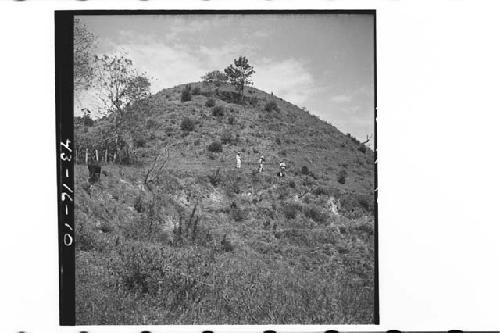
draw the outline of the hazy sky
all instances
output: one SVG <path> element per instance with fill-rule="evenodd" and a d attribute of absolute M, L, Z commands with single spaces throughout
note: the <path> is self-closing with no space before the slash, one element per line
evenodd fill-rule
<path fill-rule="evenodd" d="M 344 132 L 362 138 L 374 132 L 374 60 L 373 15 L 338 15 L 334 14 L 298 15 L 274 15 L 171 15 L 119 16 L 81 16 L 81 20 L 100 40 L 99 52 L 112 53 L 119 50 L 127 53 L 140 71 L 146 71 L 153 77 L 152 88 L 153 92 L 179 84 L 196 81 L 207 72 L 216 69 L 222 70 L 240 55 L 245 55 L 256 72 L 253 79 L 256 88 L 273 93 L 299 106 L 304 106 L 312 113 L 329 122 Z"/>

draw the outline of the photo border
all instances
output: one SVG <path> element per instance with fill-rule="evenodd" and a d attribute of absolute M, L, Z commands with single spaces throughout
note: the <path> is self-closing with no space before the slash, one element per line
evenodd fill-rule
<path fill-rule="evenodd" d="M 373 316 L 374 322 L 370 325 L 380 325 L 379 296 L 378 219 L 378 175 L 377 144 L 377 54 L 376 9 L 272 9 L 244 10 L 240 9 L 230 10 L 223 9 L 163 10 L 150 9 L 130 10 L 116 9 L 118 10 L 55 10 L 55 78 L 56 130 L 58 217 L 59 277 L 59 322 L 61 326 L 75 326 L 76 322 L 75 311 L 75 256 L 74 231 L 75 225 L 73 199 L 74 179 L 74 159 L 67 160 L 73 148 L 74 132 L 73 49 L 74 16 L 97 15 L 205 15 L 231 14 L 238 15 L 247 14 L 251 15 L 302 14 L 344 14 L 373 15 L 374 71 L 374 165 L 374 200 L 375 204 L 374 225 L 374 310 Z"/>
<path fill-rule="evenodd" d="M 74 15 L 69 11 L 61 12 L 55 12 L 55 86 L 56 124 L 57 179 L 58 213 L 59 285 L 59 322 L 61 326 L 75 325 L 75 271 L 74 218 L 73 191 L 74 187 L 74 159 L 72 158 L 74 127 L 73 93 L 73 25 Z"/>

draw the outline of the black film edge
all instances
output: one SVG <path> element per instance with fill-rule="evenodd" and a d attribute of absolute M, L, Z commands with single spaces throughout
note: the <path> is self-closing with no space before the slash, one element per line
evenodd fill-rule
<path fill-rule="evenodd" d="M 73 203 L 74 197 L 73 124 L 73 13 L 55 11 L 55 82 L 56 128 L 57 177 L 58 223 L 59 273 L 59 324 L 66 326 L 75 325 L 75 248 Z"/>

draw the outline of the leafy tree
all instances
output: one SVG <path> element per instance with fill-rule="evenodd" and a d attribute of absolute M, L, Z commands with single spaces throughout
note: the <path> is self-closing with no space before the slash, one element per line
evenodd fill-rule
<path fill-rule="evenodd" d="M 94 63 L 94 57 L 93 55 L 95 51 L 97 43 L 97 39 L 95 35 L 89 31 L 85 25 L 77 18 L 74 19 L 74 44 L 73 48 L 74 62 L 74 87 L 76 91 L 86 89 L 90 87 L 95 76 L 95 72 L 93 67 Z"/>
<path fill-rule="evenodd" d="M 229 65 L 224 71 L 227 76 L 229 81 L 236 89 L 240 95 L 240 99 L 243 100 L 244 94 L 244 89 L 245 85 L 250 85 L 254 83 L 250 79 L 251 75 L 255 73 L 252 66 L 248 65 L 248 59 L 241 55 L 238 59 L 234 59 L 234 64 Z"/>
<path fill-rule="evenodd" d="M 119 54 L 108 56 L 109 55 L 95 56 L 96 66 L 96 75 L 99 94 L 98 96 L 102 103 L 104 113 L 122 116 L 126 106 L 149 96 L 151 83 L 145 73 L 139 74 L 133 66 L 133 61 Z"/>
<path fill-rule="evenodd" d="M 138 73 L 134 67 L 132 61 L 121 54 L 111 55 L 95 56 L 96 89 L 96 93 L 102 105 L 102 112 L 113 117 L 116 136 L 116 140 L 118 141 L 121 124 L 128 106 L 149 96 L 151 84 L 149 79 L 145 73 Z"/>
<path fill-rule="evenodd" d="M 224 73 L 218 70 L 214 70 L 214 71 L 208 73 L 203 76 L 202 79 L 204 83 L 213 84 L 217 87 L 219 87 L 223 84 L 228 82 L 228 76 Z"/>

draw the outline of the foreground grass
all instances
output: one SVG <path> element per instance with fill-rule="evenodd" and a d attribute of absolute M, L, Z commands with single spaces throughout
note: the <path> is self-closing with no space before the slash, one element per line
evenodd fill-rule
<path fill-rule="evenodd" d="M 301 185 L 303 176 L 291 177 L 283 184 L 269 182 L 270 175 L 235 175 L 224 169 L 220 182 L 214 186 L 206 173 L 189 174 L 184 170 L 165 170 L 150 192 L 141 185 L 143 169 L 106 166 L 108 176 L 102 178 L 100 183 L 88 188 L 85 167 L 77 165 L 76 170 L 76 280 L 77 324 L 353 324 L 372 323 L 374 303 L 373 248 L 373 217 L 350 219 L 332 214 L 327 207 L 328 196 L 321 191 L 296 200 L 296 194 L 305 189 L 300 186 L 318 187 L 315 183 Z M 298 184 L 290 187 L 292 179 Z"/>

